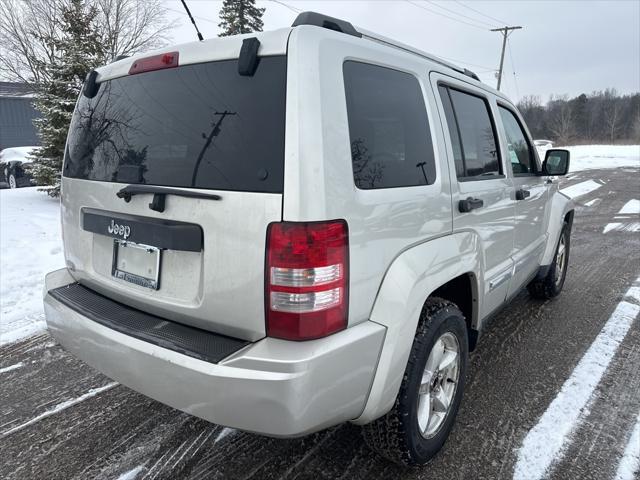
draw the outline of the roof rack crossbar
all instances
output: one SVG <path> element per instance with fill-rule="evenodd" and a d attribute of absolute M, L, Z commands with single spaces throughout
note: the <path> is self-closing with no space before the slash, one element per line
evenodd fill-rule
<path fill-rule="evenodd" d="M 361 38 L 367 39 L 381 43 L 391 47 L 415 54 L 479 81 L 479 77 L 473 72 L 465 68 L 459 67 L 434 56 L 429 55 L 424 52 L 402 44 L 397 43 L 391 40 L 367 31 L 359 31 L 349 22 L 322 14 L 315 12 L 307 11 L 299 14 L 297 18 L 293 21 L 292 27 L 307 25 L 315 26 L 332 30 Z"/>

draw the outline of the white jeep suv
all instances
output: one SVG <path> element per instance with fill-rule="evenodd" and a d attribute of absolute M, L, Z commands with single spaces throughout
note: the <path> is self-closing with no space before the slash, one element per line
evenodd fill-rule
<path fill-rule="evenodd" d="M 568 171 L 568 151 L 550 149 L 541 163 L 520 114 L 505 95 L 481 83 L 474 74 L 428 54 L 329 17 L 309 12 L 300 15 L 291 28 L 186 44 L 102 66 L 88 75 L 69 130 L 62 180 L 62 217 L 66 268 L 47 274 L 44 300 L 49 331 L 70 352 L 122 384 L 176 408 L 218 424 L 277 437 L 301 436 L 347 421 L 362 425 L 369 446 L 401 464 L 424 464 L 440 449 L 451 429 L 462 397 L 468 358 L 488 317 L 526 286 L 535 297 L 550 298 L 561 292 L 566 273 L 574 205 L 559 192 L 555 177 Z"/>

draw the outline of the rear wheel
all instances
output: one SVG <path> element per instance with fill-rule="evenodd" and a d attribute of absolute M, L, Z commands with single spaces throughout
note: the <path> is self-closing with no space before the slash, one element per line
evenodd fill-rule
<path fill-rule="evenodd" d="M 12 173 L 11 173 L 8 178 L 9 187 L 12 189 L 18 188 L 17 187 L 17 183 L 15 175 Z"/>
<path fill-rule="evenodd" d="M 384 416 L 363 428 L 365 440 L 370 448 L 386 458 L 402 465 L 418 465 L 427 463 L 443 446 L 452 428 L 462 398 L 468 353 L 468 342 L 465 319 L 457 306 L 446 300 L 432 298 L 427 301 L 423 309 L 418 328 L 398 396 L 392 410 Z"/>
<path fill-rule="evenodd" d="M 532 297 L 540 299 L 549 299 L 559 295 L 563 287 L 566 277 L 568 266 L 570 247 L 570 232 L 569 225 L 565 223 L 562 230 L 552 264 L 551 264 L 545 277 L 541 279 L 534 280 L 526 287 Z"/>

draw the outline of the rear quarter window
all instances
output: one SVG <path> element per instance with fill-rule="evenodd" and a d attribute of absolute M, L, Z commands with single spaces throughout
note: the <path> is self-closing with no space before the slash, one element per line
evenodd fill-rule
<path fill-rule="evenodd" d="M 410 74 L 383 67 L 348 60 L 343 67 L 353 173 L 355 185 L 361 189 L 372 189 L 426 185 L 434 183 L 436 174 L 434 154 L 428 118 L 422 91 L 417 78 Z"/>

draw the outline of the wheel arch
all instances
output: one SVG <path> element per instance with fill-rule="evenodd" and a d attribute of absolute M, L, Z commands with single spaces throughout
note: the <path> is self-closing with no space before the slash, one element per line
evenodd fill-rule
<path fill-rule="evenodd" d="M 359 424 L 366 424 L 387 413 L 392 407 L 399 390 L 411 349 L 423 306 L 429 298 L 436 296 L 458 303 L 467 321 L 470 344 L 477 342 L 478 314 L 481 310 L 483 261 L 480 240 L 474 232 L 459 232 L 415 246 L 404 252 L 394 260 L 383 280 L 370 315 L 370 320 L 384 325 L 387 329 L 376 372 L 365 408 L 360 416 L 353 422 Z M 472 298 L 464 298 L 465 293 L 470 294 Z"/>
<path fill-rule="evenodd" d="M 428 298 L 437 297 L 450 301 L 456 305 L 462 312 L 466 322 L 469 344 L 469 351 L 473 351 L 476 347 L 479 335 L 478 324 L 478 300 L 479 296 L 477 279 L 473 272 L 467 272 L 450 280 L 431 293 Z"/>
<path fill-rule="evenodd" d="M 547 230 L 547 241 L 544 253 L 541 262 L 541 266 L 548 266 L 552 261 L 555 254 L 555 249 L 565 222 L 569 224 L 570 229 L 574 220 L 575 206 L 574 201 L 559 192 L 555 192 L 550 200 L 550 209 L 549 220 Z"/>

